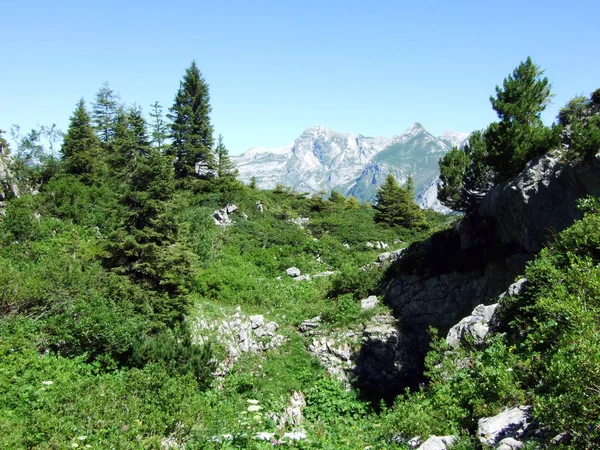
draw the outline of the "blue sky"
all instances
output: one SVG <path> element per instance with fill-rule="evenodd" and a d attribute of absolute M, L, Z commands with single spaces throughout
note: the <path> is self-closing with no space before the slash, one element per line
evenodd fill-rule
<path fill-rule="evenodd" d="M 256 145 L 274 148 L 291 142 L 306 128 L 319 124 L 339 131 L 391 137 L 418 121 L 436 135 L 447 129 L 464 132 L 482 128 L 496 118 L 488 100 L 496 85 L 523 60 L 530 55 L 553 84 L 554 102 L 543 117 L 550 124 L 561 106 L 575 95 L 588 94 L 600 86 L 600 27 L 596 26 L 600 11 L 599 1 L 457 1 L 248 1 L 66 1 L 0 0 L 2 31 L 0 39 L 0 128 L 7 130 L 14 123 L 25 129 L 55 123 L 64 130 L 79 97 L 91 102 L 105 80 L 127 104 L 139 103 L 148 113 L 150 104 L 157 100 L 168 110 L 186 68 L 195 59 L 210 87 L 213 125 L 217 134 L 221 132 L 232 155 Z"/>

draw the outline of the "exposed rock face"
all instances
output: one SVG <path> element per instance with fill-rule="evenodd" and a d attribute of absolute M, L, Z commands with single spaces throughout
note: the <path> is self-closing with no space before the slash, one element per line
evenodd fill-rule
<path fill-rule="evenodd" d="M 497 302 L 497 298 L 523 270 L 526 263 L 557 233 L 569 226 L 581 216 L 576 206 L 576 200 L 586 195 L 600 195 L 600 153 L 577 164 L 565 164 L 563 150 L 557 150 L 532 160 L 514 180 L 502 183 L 492 189 L 485 198 L 478 212 L 462 219 L 455 229 L 436 234 L 427 243 L 409 248 L 390 267 L 397 275 L 388 282 L 384 300 L 393 310 L 407 339 L 418 343 L 411 354 L 414 364 L 422 363 L 430 341 L 426 331 L 432 325 L 444 333 L 481 304 L 480 311 L 474 311 L 476 316 L 468 319 L 449 337 L 454 343 L 469 334 L 478 342 L 487 332 L 489 315 L 484 306 Z"/>
<path fill-rule="evenodd" d="M 335 331 L 327 333 L 318 331 L 321 319 L 317 317 L 303 322 L 299 327 L 299 331 L 313 337 L 308 346 L 309 352 L 319 359 L 331 375 L 348 385 L 353 384 L 363 391 L 365 395 L 377 400 L 381 399 L 392 400 L 412 378 L 417 377 L 419 368 L 413 364 L 413 360 L 410 356 L 410 349 L 416 344 L 399 331 L 397 320 L 388 313 L 378 313 L 365 326 L 355 330 Z"/>
<path fill-rule="evenodd" d="M 440 437 L 436 436 L 432 436 L 416 449 L 418 450 L 445 450 L 451 448 L 456 438 L 455 436 L 442 436 Z"/>
<path fill-rule="evenodd" d="M 530 253 L 538 252 L 554 235 L 571 225 L 574 221 L 582 217 L 576 206 L 576 200 L 586 195 L 600 195 L 600 153 L 574 166 L 563 163 L 565 157 L 564 150 L 556 150 L 534 159 L 528 163 L 525 169 L 513 180 L 499 184 L 488 193 L 479 210 L 479 217 L 490 219 L 498 238 L 505 244 L 517 244 Z"/>
<path fill-rule="evenodd" d="M 457 324 L 452 327 L 448 333 L 446 340 L 448 344 L 451 348 L 456 348 L 466 343 L 472 343 L 476 345 L 482 344 L 489 332 L 489 324 L 498 305 L 497 303 L 486 306 L 481 304 L 476 307 L 470 315 L 464 318 Z"/>
<path fill-rule="evenodd" d="M 529 407 L 523 406 L 507 409 L 495 416 L 481 419 L 479 420 L 477 434 L 481 443 L 492 446 L 503 443 L 508 447 L 511 444 L 516 444 L 512 441 L 517 441 L 524 436 L 529 426 L 530 418 L 529 411 Z"/>
<path fill-rule="evenodd" d="M 239 311 L 231 316 L 227 316 L 220 320 L 207 320 L 200 317 L 192 324 L 192 338 L 195 343 L 202 344 L 210 341 L 214 341 L 223 346 L 228 354 L 226 360 L 221 363 L 217 369 L 216 375 L 225 375 L 237 360 L 242 353 L 250 352 L 254 353 L 268 350 L 282 345 L 285 340 L 284 336 L 276 333 L 279 328 L 278 324 L 274 322 L 266 322 L 263 315 L 246 316 Z"/>

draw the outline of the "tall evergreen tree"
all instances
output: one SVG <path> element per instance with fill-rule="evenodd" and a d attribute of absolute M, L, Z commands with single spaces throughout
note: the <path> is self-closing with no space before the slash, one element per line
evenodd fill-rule
<path fill-rule="evenodd" d="M 496 96 L 491 96 L 490 101 L 500 120 L 491 124 L 485 133 L 488 156 L 486 161 L 495 171 L 495 181 L 499 182 L 516 175 L 532 157 L 547 150 L 554 143 L 558 143 L 556 138 L 548 127 L 544 126 L 541 115 L 550 101 L 551 97 L 551 85 L 546 77 L 542 77 L 543 71 L 528 57 L 526 61 L 521 63 L 504 81 L 502 87 L 496 86 Z"/>
<path fill-rule="evenodd" d="M 84 101 L 82 98 L 78 103 L 76 108 L 71 118 L 68 130 L 65 136 L 61 150 L 63 157 L 66 172 L 80 177 L 81 181 L 87 184 L 97 181 L 103 172 L 103 163 L 100 158 L 100 143 L 91 124 L 90 116 L 86 110 Z"/>
<path fill-rule="evenodd" d="M 209 115 L 211 111 L 209 89 L 194 60 L 186 71 L 168 117 L 172 120 L 171 127 L 171 136 L 172 140 L 171 151 L 175 159 L 174 165 L 176 178 L 200 177 L 207 178 L 212 176 L 215 166 L 215 159 L 213 151 L 213 128 L 211 124 Z"/>
<path fill-rule="evenodd" d="M 235 179 L 238 174 L 238 169 L 229 156 L 228 151 L 223 141 L 223 136 L 219 134 L 217 145 L 215 149 L 216 163 L 216 174 L 218 178 L 224 178 Z"/>
<path fill-rule="evenodd" d="M 161 300 L 154 303 L 154 312 L 163 320 L 179 319 L 184 312 L 185 300 L 182 294 L 187 277 L 190 272 L 191 253 L 187 249 L 178 239 L 178 227 L 172 204 L 174 192 L 174 179 L 173 168 L 168 157 L 161 155 L 157 149 L 151 148 L 147 157 L 137 157 L 127 179 L 127 186 L 119 198 L 125 212 L 118 227 L 107 239 L 105 265 L 118 273 L 129 276 L 133 281 L 164 295 Z"/>
<path fill-rule="evenodd" d="M 96 131 L 100 140 L 104 145 L 108 144 L 113 137 L 115 132 L 115 126 L 119 112 L 122 108 L 119 103 L 119 96 L 112 90 L 106 81 L 96 95 L 96 99 L 92 109 L 92 114 Z"/>
<path fill-rule="evenodd" d="M 149 114 L 152 119 L 150 123 L 151 131 L 151 143 L 158 149 L 162 150 L 166 144 L 169 134 L 169 128 L 167 123 L 164 119 L 163 108 L 157 100 L 151 106 L 151 111 Z"/>
<path fill-rule="evenodd" d="M 424 213 L 414 201 L 413 196 L 410 190 L 410 182 L 407 187 L 401 187 L 397 182 L 394 176 L 390 173 L 381 187 L 378 189 L 376 198 L 377 202 L 375 206 L 377 212 L 375 216 L 375 221 L 386 223 L 391 226 L 399 226 L 411 229 L 425 227 L 425 222 Z"/>

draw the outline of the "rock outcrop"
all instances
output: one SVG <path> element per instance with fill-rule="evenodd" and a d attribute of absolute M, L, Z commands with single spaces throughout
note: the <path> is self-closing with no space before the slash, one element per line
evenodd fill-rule
<path fill-rule="evenodd" d="M 192 338 L 195 343 L 202 344 L 209 342 L 215 342 L 223 347 L 227 353 L 226 359 L 219 364 L 215 375 L 225 376 L 242 353 L 250 352 L 255 353 L 268 350 L 282 345 L 285 340 L 284 336 L 276 333 L 280 326 L 275 322 L 266 322 L 263 315 L 246 316 L 239 311 L 230 316 L 225 316 L 219 320 L 208 320 L 201 317 L 196 319 L 192 324 Z"/>
<path fill-rule="evenodd" d="M 493 188 L 484 199 L 478 212 L 478 219 L 488 219 L 496 236 L 503 244 L 516 244 L 525 252 L 536 253 L 557 233 L 568 227 L 576 220 L 581 218 L 581 213 L 577 210 L 576 200 L 587 195 L 600 195 L 600 153 L 586 159 L 578 164 L 565 164 L 565 150 L 555 150 L 530 161 L 525 168 L 515 179 L 500 184 Z"/>
<path fill-rule="evenodd" d="M 509 448 L 513 448 L 520 443 L 520 439 L 526 434 L 530 424 L 530 420 L 529 407 L 523 406 L 506 409 L 494 416 L 485 418 L 479 420 L 477 434 L 479 439 L 482 444 L 492 446 L 499 445 L 504 445 Z"/>
<path fill-rule="evenodd" d="M 332 376 L 349 386 L 354 385 L 362 391 L 364 395 L 375 400 L 391 400 L 400 393 L 410 378 L 418 375 L 419 367 L 412 365 L 413 361 L 410 357 L 410 350 L 414 344 L 399 329 L 398 321 L 389 313 L 378 313 L 365 325 L 357 329 L 323 332 L 318 329 L 321 323 L 320 317 L 309 319 L 300 324 L 299 331 L 311 337 L 308 347 L 309 352 L 319 360 Z"/>
<path fill-rule="evenodd" d="M 469 335 L 477 342 L 483 338 L 489 325 L 489 312 L 485 306 L 498 302 L 497 298 L 525 268 L 525 264 L 555 235 L 581 217 L 576 205 L 576 200 L 586 195 L 600 195 L 600 153 L 576 164 L 565 163 L 564 150 L 555 150 L 532 160 L 515 179 L 496 185 L 484 199 L 478 211 L 460 220 L 454 229 L 438 233 L 425 243 L 414 244 L 399 255 L 388 270 L 388 279 L 384 300 L 401 324 L 406 340 L 417 342 L 411 354 L 414 364 L 421 364 L 428 349 L 429 337 L 426 330 L 432 325 L 443 334 L 473 311 L 474 315 L 458 326 L 450 337 L 451 342 Z"/>

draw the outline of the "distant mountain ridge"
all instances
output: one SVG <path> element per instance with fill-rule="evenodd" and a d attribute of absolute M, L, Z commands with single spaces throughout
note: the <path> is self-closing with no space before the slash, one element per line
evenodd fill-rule
<path fill-rule="evenodd" d="M 339 133 L 322 126 L 315 126 L 304 131 L 293 143 L 274 149 L 254 147 L 239 156 L 231 157 L 239 169 L 241 181 L 247 182 L 254 176 L 259 187 L 272 190 L 277 184 L 289 186 L 298 192 L 312 192 L 338 190 L 345 195 L 351 195 L 362 201 L 374 201 L 377 189 L 388 173 L 392 172 L 402 184 L 411 173 L 415 181 L 416 199 L 423 207 L 443 210 L 432 191 L 437 192 L 438 159 L 454 146 L 462 146 L 469 134 L 446 131 L 439 137 L 432 135 L 419 123 L 415 123 L 402 133 L 391 138 L 383 137 L 367 137 L 359 134 Z"/>

